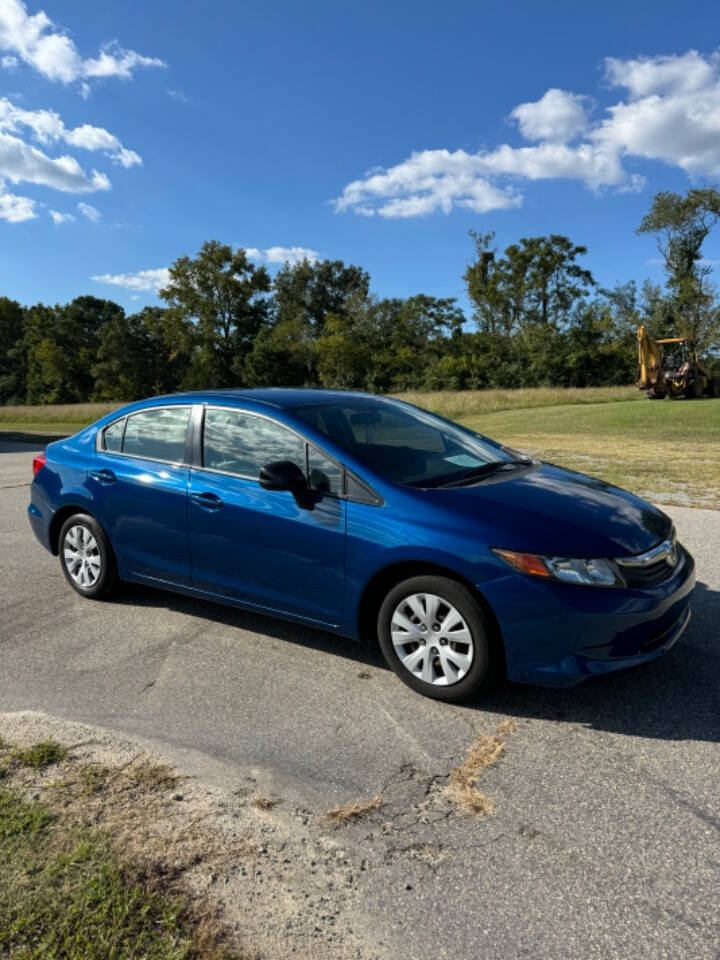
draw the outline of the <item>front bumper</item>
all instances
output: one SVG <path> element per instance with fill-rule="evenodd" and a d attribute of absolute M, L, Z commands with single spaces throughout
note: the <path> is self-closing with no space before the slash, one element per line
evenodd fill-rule
<path fill-rule="evenodd" d="M 681 559 L 672 576 L 656 587 L 640 589 L 589 587 L 535 580 L 527 576 L 512 574 L 488 585 L 483 591 L 498 620 L 504 641 L 508 678 L 513 681 L 559 687 L 572 686 L 590 677 L 606 674 L 648 662 L 661 656 L 673 646 L 689 622 L 691 594 L 695 584 L 694 561 L 688 552 L 681 548 Z"/>

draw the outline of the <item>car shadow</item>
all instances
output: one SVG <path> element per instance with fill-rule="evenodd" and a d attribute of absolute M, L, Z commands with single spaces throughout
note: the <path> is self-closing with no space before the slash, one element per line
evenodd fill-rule
<path fill-rule="evenodd" d="M 494 714 L 499 718 L 532 718 L 561 723 L 581 724 L 589 728 L 632 736 L 674 741 L 678 740 L 720 741 L 720 592 L 698 582 L 693 599 L 693 617 L 685 633 L 670 652 L 656 661 L 606 677 L 592 679 L 572 689 L 556 689 L 501 682 L 491 693 L 462 705 L 464 709 Z M 373 647 L 330 633 L 228 606 L 133 584 L 126 584 L 110 603 L 163 608 L 306 647 L 373 667 L 388 669 L 379 651 Z"/>

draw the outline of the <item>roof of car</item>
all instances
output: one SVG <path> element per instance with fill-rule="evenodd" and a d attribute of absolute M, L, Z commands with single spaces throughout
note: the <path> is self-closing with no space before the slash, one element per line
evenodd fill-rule
<path fill-rule="evenodd" d="M 341 404 L 351 400 L 378 400 L 383 399 L 370 394 L 359 392 L 320 389 L 282 388 L 266 388 L 248 389 L 237 388 L 233 389 L 220 389 L 185 392 L 173 395 L 175 399 L 186 398 L 198 401 L 228 400 L 229 399 L 254 401 L 285 409 L 291 409 L 318 403 L 325 404 Z"/>

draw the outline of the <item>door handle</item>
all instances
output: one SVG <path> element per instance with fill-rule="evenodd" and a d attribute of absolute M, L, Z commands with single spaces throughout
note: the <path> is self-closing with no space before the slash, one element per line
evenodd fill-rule
<path fill-rule="evenodd" d="M 223 505 L 223 500 L 215 494 L 208 492 L 192 492 L 189 496 L 192 501 L 204 509 L 211 511 L 218 511 Z"/>
<path fill-rule="evenodd" d="M 116 475 L 111 469 L 101 469 L 99 470 L 91 471 L 90 476 L 94 479 L 103 484 L 110 484 L 116 482 Z"/>

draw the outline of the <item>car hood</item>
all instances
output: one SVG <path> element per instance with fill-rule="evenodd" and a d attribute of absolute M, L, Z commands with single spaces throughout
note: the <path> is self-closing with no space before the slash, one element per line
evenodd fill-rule
<path fill-rule="evenodd" d="M 637 496 L 597 479 L 547 464 L 538 464 L 513 474 L 498 476 L 467 487 L 428 490 L 424 493 L 466 527 L 469 522 L 476 522 L 489 546 L 560 556 L 591 557 L 610 557 L 641 553 L 667 538 L 672 531 L 672 522 L 666 514 Z"/>

